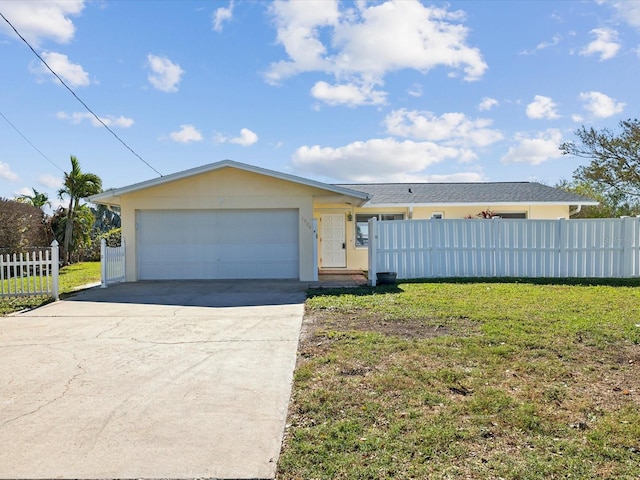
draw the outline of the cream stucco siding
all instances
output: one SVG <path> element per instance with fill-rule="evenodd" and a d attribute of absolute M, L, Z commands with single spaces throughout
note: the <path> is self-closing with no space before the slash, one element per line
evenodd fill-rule
<path fill-rule="evenodd" d="M 541 204 L 528 205 L 524 204 L 522 205 L 494 205 L 472 206 L 450 206 L 416 207 L 413 208 L 413 219 L 426 219 L 431 218 L 434 213 L 443 213 L 445 219 L 460 219 L 470 216 L 474 217 L 483 211 L 490 211 L 496 214 L 505 213 L 525 213 L 527 219 L 546 219 L 569 218 L 569 205 Z"/>
<path fill-rule="evenodd" d="M 300 259 L 299 274 L 300 280 L 312 280 L 314 275 L 313 254 L 313 196 L 327 194 L 318 189 L 250 172 L 228 168 L 218 170 L 151 187 L 121 196 L 122 230 L 127 247 L 127 281 L 134 281 L 138 279 L 137 268 L 136 211 L 143 210 L 218 209 L 297 209 L 299 217 L 299 255 Z"/>

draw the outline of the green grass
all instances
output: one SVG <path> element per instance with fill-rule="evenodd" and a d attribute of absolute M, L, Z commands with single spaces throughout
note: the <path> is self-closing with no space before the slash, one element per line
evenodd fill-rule
<path fill-rule="evenodd" d="M 84 262 L 67 266 L 60 269 L 59 282 L 59 292 L 61 296 L 72 292 L 83 285 L 100 281 L 100 262 Z M 41 297 L 23 297 L 19 298 L 4 299 L 0 300 L 0 315 L 5 315 L 14 312 L 29 308 L 34 308 L 49 302 L 52 299 Z"/>
<path fill-rule="evenodd" d="M 370 288 L 315 293 L 306 302 L 308 330 L 303 336 L 285 440 L 278 467 L 278 479 L 391 478 L 503 478 L 508 479 L 579 478 L 640 479 L 640 383 L 640 292 L 637 281 L 627 282 L 448 282 L 404 283 L 396 287 Z"/>

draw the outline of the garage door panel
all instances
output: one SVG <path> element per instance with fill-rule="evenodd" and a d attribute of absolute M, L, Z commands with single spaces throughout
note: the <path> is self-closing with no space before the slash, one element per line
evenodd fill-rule
<path fill-rule="evenodd" d="M 140 279 L 183 279 L 264 278 L 299 278 L 298 227 L 298 210 L 251 210 L 229 211 L 211 210 L 207 211 L 138 211 L 138 275 Z"/>

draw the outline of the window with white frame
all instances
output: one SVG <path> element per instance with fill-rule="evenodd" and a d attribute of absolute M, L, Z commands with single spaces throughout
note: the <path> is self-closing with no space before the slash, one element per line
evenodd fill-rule
<path fill-rule="evenodd" d="M 431 219 L 444 219 L 444 213 L 442 212 L 433 212 L 431 216 Z"/>
<path fill-rule="evenodd" d="M 355 247 L 368 247 L 369 233 L 368 222 L 370 218 L 375 218 L 379 221 L 402 220 L 404 219 L 404 214 L 400 213 L 394 214 L 384 213 L 386 214 L 376 213 L 369 213 L 365 214 L 356 214 L 356 219 L 355 226 L 356 230 L 355 235 Z"/>

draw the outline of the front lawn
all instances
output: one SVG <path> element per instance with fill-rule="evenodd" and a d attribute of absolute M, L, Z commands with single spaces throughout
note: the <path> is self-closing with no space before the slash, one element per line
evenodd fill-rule
<path fill-rule="evenodd" d="M 510 479 L 579 478 L 636 479 L 640 477 L 640 286 L 638 281 L 564 284 L 548 282 L 444 282 L 402 283 L 397 286 L 319 292 L 308 299 L 287 429 L 278 468 L 278 479 L 376 479 L 383 478 L 476 479 L 499 478 Z"/>
<path fill-rule="evenodd" d="M 101 277 L 100 266 L 100 262 L 82 262 L 61 268 L 59 274 L 59 291 L 60 295 L 71 293 L 79 287 L 91 283 L 99 282 Z M 51 298 L 35 297 L 24 297 L 18 298 L 0 299 L 0 315 L 4 316 L 10 313 L 29 308 L 34 308 L 49 302 Z"/>

